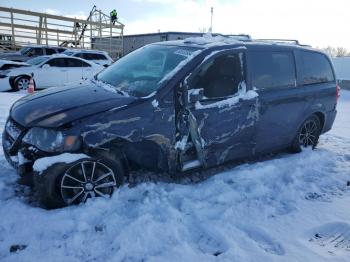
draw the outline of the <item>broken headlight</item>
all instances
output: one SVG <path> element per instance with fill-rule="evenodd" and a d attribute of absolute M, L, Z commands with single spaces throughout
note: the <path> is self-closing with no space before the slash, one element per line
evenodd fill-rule
<path fill-rule="evenodd" d="M 52 129 L 48 129 L 36 127 L 32 127 L 26 134 L 23 139 L 23 142 L 32 145 L 36 147 L 42 151 L 49 152 L 55 152 L 74 151 L 79 149 L 81 145 L 81 140 L 80 136 L 68 135 L 61 131 L 57 131 Z"/>

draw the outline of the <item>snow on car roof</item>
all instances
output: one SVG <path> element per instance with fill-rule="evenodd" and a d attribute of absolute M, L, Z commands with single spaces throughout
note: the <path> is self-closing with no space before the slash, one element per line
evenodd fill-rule
<path fill-rule="evenodd" d="M 279 41 L 267 41 L 261 40 L 247 39 L 233 36 L 227 36 L 221 35 L 213 36 L 210 34 L 206 34 L 200 37 L 190 37 L 183 40 L 167 41 L 155 43 L 155 44 L 168 45 L 194 46 L 198 48 L 202 48 L 204 49 L 217 46 L 232 45 L 246 45 L 244 46 L 252 45 L 271 46 L 288 47 L 305 49 L 313 51 L 321 51 L 310 46 L 297 44 L 295 43 Z"/>

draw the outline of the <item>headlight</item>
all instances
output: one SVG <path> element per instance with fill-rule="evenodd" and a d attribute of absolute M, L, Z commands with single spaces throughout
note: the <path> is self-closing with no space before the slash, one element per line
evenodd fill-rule
<path fill-rule="evenodd" d="M 80 148 L 81 144 L 81 137 L 77 136 L 68 135 L 63 132 L 50 129 L 36 127 L 30 129 L 24 137 L 23 142 L 34 146 L 43 151 L 48 152 L 57 152 L 70 151 L 74 151 Z"/>
<path fill-rule="evenodd" d="M 11 71 L 12 70 L 7 69 L 9 70 L 3 70 L 1 71 L 1 75 L 7 76 Z"/>

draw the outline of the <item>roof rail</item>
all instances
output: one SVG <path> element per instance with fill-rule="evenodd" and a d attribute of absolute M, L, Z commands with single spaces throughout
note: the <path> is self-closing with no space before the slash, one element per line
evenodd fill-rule
<path fill-rule="evenodd" d="M 289 43 L 297 45 L 301 45 L 298 40 L 290 39 L 253 39 L 256 41 L 265 41 L 269 42 L 284 43 Z"/>
<path fill-rule="evenodd" d="M 250 35 L 248 34 L 238 34 L 236 35 L 231 34 L 227 35 L 224 36 L 232 38 L 239 40 L 246 41 L 251 41 L 252 39 Z"/>
<path fill-rule="evenodd" d="M 216 36 L 220 36 L 224 37 L 231 38 L 241 41 L 251 41 L 252 39 L 250 35 L 248 34 L 229 34 L 229 35 L 218 33 L 214 33 L 211 35 Z"/>

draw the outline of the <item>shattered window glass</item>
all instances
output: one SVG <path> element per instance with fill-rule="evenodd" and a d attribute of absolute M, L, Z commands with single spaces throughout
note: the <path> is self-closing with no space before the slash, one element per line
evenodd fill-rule
<path fill-rule="evenodd" d="M 120 59 L 112 65 L 97 75 L 96 79 L 113 86 L 118 90 L 125 92 L 132 96 L 141 97 L 147 96 L 158 89 L 161 84 L 160 80 L 170 72 L 171 72 L 183 61 L 196 51 L 199 49 L 197 48 L 191 47 L 159 45 L 150 45 L 135 51 Z"/>
<path fill-rule="evenodd" d="M 204 93 L 204 97 L 209 98 L 225 97 L 233 95 L 237 93 L 241 82 L 244 81 L 243 58 L 243 53 L 233 53 L 225 54 L 218 56 L 204 64 L 198 73 L 194 78 L 193 76 L 193 81 L 189 85 L 189 90 L 194 89 L 203 89 Z"/>

